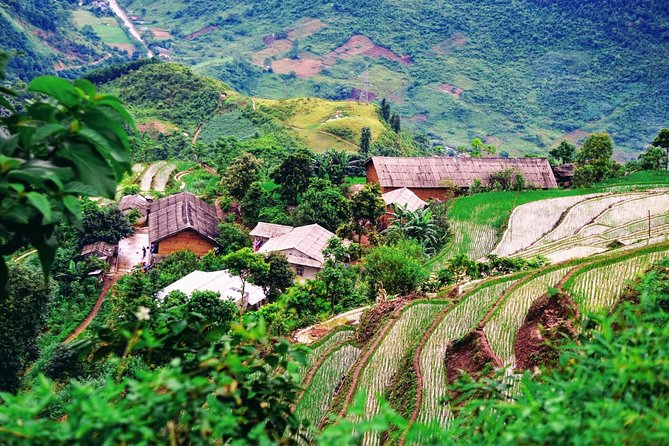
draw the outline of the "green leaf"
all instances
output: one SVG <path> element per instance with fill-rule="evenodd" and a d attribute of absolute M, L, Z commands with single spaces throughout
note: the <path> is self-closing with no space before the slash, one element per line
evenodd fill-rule
<path fill-rule="evenodd" d="M 28 91 L 43 93 L 56 99 L 64 105 L 68 107 L 72 107 L 79 103 L 82 95 L 69 81 L 55 76 L 41 76 L 34 79 L 31 82 L 28 87 Z"/>
<path fill-rule="evenodd" d="M 3 173 L 11 169 L 16 169 L 20 167 L 22 163 L 22 160 L 18 158 L 13 158 L 0 154 L 0 169 Z"/>
<path fill-rule="evenodd" d="M 97 195 L 103 196 L 109 198 L 114 198 L 116 191 L 116 180 L 107 162 L 97 151 L 86 145 L 65 143 L 58 152 L 59 156 L 66 158 L 74 162 L 76 170 L 84 184 L 90 186 L 95 190 Z"/>
<path fill-rule="evenodd" d="M 63 196 L 63 203 L 66 209 L 71 213 L 74 218 L 73 223 L 78 226 L 80 226 L 82 215 L 81 206 L 79 201 L 76 196 L 68 194 Z"/>
<path fill-rule="evenodd" d="M 33 142 L 35 143 L 40 142 L 44 140 L 57 133 L 61 133 L 67 131 L 66 127 L 60 124 L 52 123 L 38 126 L 33 136 Z"/>
<path fill-rule="evenodd" d="M 96 92 L 95 87 L 91 82 L 86 79 L 81 78 L 74 81 L 74 85 L 75 87 L 80 89 L 81 90 L 87 95 L 92 98 L 95 96 Z"/>
<path fill-rule="evenodd" d="M 51 222 L 52 216 L 52 210 L 47 197 L 40 193 L 32 191 L 27 193 L 26 196 L 32 205 L 39 210 L 43 217 L 43 223 L 47 224 Z"/>
<path fill-rule="evenodd" d="M 106 138 L 96 131 L 87 127 L 79 129 L 78 135 L 90 142 L 107 161 L 109 161 L 114 170 L 115 174 L 117 178 L 122 178 L 122 177 L 126 170 L 124 163 L 123 165 L 124 157 L 119 155 L 119 151 L 114 149 Z M 118 160 L 119 157 L 123 159 Z"/>
<path fill-rule="evenodd" d="M 97 102 L 98 105 L 105 106 L 112 108 L 115 112 L 119 114 L 121 118 L 125 120 L 129 124 L 133 130 L 136 130 L 134 119 L 118 100 L 110 100 L 107 96 L 106 98 L 98 101 Z"/>

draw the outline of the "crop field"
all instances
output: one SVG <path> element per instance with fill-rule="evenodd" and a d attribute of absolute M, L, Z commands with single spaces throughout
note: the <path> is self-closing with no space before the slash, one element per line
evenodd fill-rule
<path fill-rule="evenodd" d="M 177 167 L 177 163 L 167 163 L 161 168 L 157 171 L 153 179 L 152 184 L 152 189 L 161 192 L 165 191 L 166 186 Z"/>
<path fill-rule="evenodd" d="M 303 373 L 307 371 L 325 352 L 338 344 L 353 340 L 355 336 L 355 331 L 352 329 L 340 329 L 322 339 L 311 348 L 311 350 L 307 356 L 307 362 L 305 366 L 300 368 Z"/>
<path fill-rule="evenodd" d="M 335 392 L 357 358 L 360 352 L 360 348 L 347 344 L 345 344 L 330 353 L 317 370 L 310 385 L 306 390 L 296 408 L 295 414 L 300 418 L 304 418 L 310 420 L 315 426 L 322 421 Z"/>
<path fill-rule="evenodd" d="M 133 43 L 128 37 L 123 29 L 114 17 L 97 17 L 88 10 L 81 9 L 72 12 L 75 22 L 80 29 L 86 25 L 90 25 L 103 42 L 109 45 L 133 45 Z"/>
<path fill-rule="evenodd" d="M 514 280 L 509 280 L 487 286 L 474 292 L 446 314 L 425 344 L 420 356 L 420 367 L 422 372 L 424 392 L 419 415 L 419 422 L 437 421 L 442 425 L 448 421 L 449 411 L 445 405 L 440 403 L 441 398 L 447 394 L 447 384 L 445 360 L 445 352 L 450 342 L 461 338 L 474 329 L 476 325 L 485 315 L 496 301 L 512 284 Z"/>
<path fill-rule="evenodd" d="M 167 163 L 166 161 L 158 161 L 149 165 L 143 172 L 139 178 L 139 182 L 140 190 L 144 192 L 150 191 L 152 186 L 154 177 Z"/>
<path fill-rule="evenodd" d="M 515 361 L 514 354 L 514 346 L 516 335 L 532 303 L 547 292 L 548 288 L 557 284 L 573 266 L 569 265 L 531 278 L 514 290 L 506 297 L 505 301 L 495 312 L 483 329 L 489 341 L 491 348 L 505 365 L 513 365 Z"/>
<path fill-rule="evenodd" d="M 574 275 L 566 285 L 567 290 L 573 294 L 581 312 L 595 312 L 604 309 L 609 309 L 616 303 L 627 283 L 643 272 L 653 263 L 669 255 L 669 250 L 662 250 L 611 263 L 606 261 L 591 268 L 585 267 Z"/>
<path fill-rule="evenodd" d="M 418 303 L 405 309 L 368 361 L 360 377 L 358 389 L 364 391 L 367 397 L 364 418 L 369 419 L 378 414 L 381 406 L 376 396 L 385 394 L 386 387 L 390 384 L 393 377 L 398 371 L 399 366 L 403 357 L 427 327 L 437 313 L 442 308 L 441 304 L 433 303 Z M 378 434 L 371 434 L 363 439 L 363 445 L 379 444 L 380 438 Z"/>

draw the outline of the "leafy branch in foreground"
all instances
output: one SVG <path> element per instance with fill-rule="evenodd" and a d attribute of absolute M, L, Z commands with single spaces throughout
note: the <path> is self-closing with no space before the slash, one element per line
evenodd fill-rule
<path fill-rule="evenodd" d="M 85 80 L 78 80 L 73 83 L 54 76 L 43 76 L 35 79 L 27 86 L 29 91 L 44 99 L 33 99 L 26 102 L 25 111 L 17 112 L 3 97 L 0 106 L 10 112 L 0 121 L 0 293 L 6 293 L 7 269 L 3 256 L 9 255 L 29 243 L 37 249 L 44 269 L 48 270 L 54 258 L 57 244 L 54 234 L 55 227 L 63 219 L 81 227 L 81 212 L 78 196 L 93 196 L 114 197 L 117 183 L 130 168 L 130 148 L 126 126 L 134 127 L 134 122 L 117 97 L 97 93 L 93 84 Z M 0 53 L 0 69 L 6 60 L 6 54 Z M 3 88 L 0 93 L 14 95 L 10 90 Z"/>

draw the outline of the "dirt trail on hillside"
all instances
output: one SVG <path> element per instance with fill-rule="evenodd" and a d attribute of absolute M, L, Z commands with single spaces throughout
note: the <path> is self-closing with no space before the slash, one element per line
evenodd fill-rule
<path fill-rule="evenodd" d="M 105 279 L 101 292 L 90 313 L 69 336 L 65 339 L 64 343 L 69 343 L 81 334 L 91 323 L 98 313 L 104 300 L 112 286 L 118 280 L 118 276 L 115 275 Z"/>

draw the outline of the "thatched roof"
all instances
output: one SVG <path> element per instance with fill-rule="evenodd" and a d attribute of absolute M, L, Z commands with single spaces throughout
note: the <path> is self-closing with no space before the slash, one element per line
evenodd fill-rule
<path fill-rule="evenodd" d="M 486 185 L 491 174 L 502 170 L 511 168 L 523 175 L 527 183 L 539 188 L 549 188 L 558 187 L 548 160 L 544 158 L 466 158 L 444 157 L 415 158 L 395 157 L 372 157 L 366 164 L 373 163 L 381 186 L 385 188 L 443 188 L 448 181 L 462 188 L 468 188 L 474 180 L 479 179 Z"/>
<path fill-rule="evenodd" d="M 387 206 L 394 205 L 403 207 L 411 211 L 422 209 L 428 204 L 421 199 L 409 189 L 405 188 L 397 189 L 386 193 L 381 196 Z"/>
<path fill-rule="evenodd" d="M 254 237 L 268 238 L 268 239 L 284 235 L 292 231 L 294 228 L 290 226 L 268 223 L 263 222 L 259 222 L 255 227 L 249 234 Z"/>
<path fill-rule="evenodd" d="M 574 170 L 575 168 L 573 163 L 568 163 L 570 164 L 565 164 L 558 166 L 552 168 L 555 176 L 558 182 L 571 181 L 574 176 Z"/>
<path fill-rule="evenodd" d="M 93 255 L 101 259 L 105 259 L 114 255 L 116 250 L 116 246 L 111 244 L 104 241 L 99 241 L 90 244 L 84 245 L 81 252 L 81 257 L 87 257 Z"/>
<path fill-rule="evenodd" d="M 241 293 L 242 281 L 240 277 L 231 274 L 226 270 L 220 270 L 211 272 L 195 271 L 180 279 L 158 292 L 157 296 L 161 301 L 171 292 L 175 290 L 179 290 L 190 297 L 194 291 L 205 291 L 218 292 L 221 298 L 236 302 L 241 301 Z M 250 305 L 255 305 L 263 301 L 266 297 L 262 287 L 253 284 L 246 283 L 244 289 L 245 295 Z"/>
<path fill-rule="evenodd" d="M 142 215 L 146 215 L 146 212 L 150 203 L 144 196 L 137 194 L 132 195 L 127 195 L 123 196 L 119 202 L 118 206 L 121 211 L 125 213 L 130 211 L 134 209 L 138 210 Z"/>
<path fill-rule="evenodd" d="M 294 228 L 291 232 L 281 236 L 269 239 L 264 245 L 260 247 L 259 251 L 264 253 L 295 250 L 304 255 L 304 257 L 292 254 L 287 255 L 287 258 L 290 263 L 320 268 L 324 260 L 322 252 L 328 242 L 335 234 L 316 224 Z"/>
<path fill-rule="evenodd" d="M 150 205 L 149 224 L 149 239 L 150 243 L 158 242 L 188 229 L 192 230 L 214 242 L 218 234 L 218 220 L 214 207 L 201 200 L 191 193 L 187 192 L 177 194 L 157 200 Z"/>

